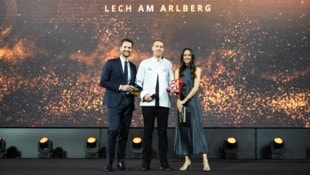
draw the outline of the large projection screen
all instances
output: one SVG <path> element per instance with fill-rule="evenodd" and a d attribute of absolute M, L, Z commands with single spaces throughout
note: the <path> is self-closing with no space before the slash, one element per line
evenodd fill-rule
<path fill-rule="evenodd" d="M 309 65 L 310 47 L 310 0 L 185 0 L 125 0 L 0 0 L 0 127 L 107 127 L 106 109 L 102 104 L 104 89 L 99 86 L 100 73 L 105 62 L 109 59 L 119 56 L 119 41 L 125 37 L 131 38 L 135 44 L 131 59 L 138 67 L 141 60 L 151 56 L 152 39 L 160 38 L 166 42 L 164 56 L 172 61 L 175 70 L 179 63 L 180 54 L 183 48 L 190 47 L 195 51 L 197 64 L 203 69 L 200 92 L 201 105 L 203 109 L 203 127 L 286 127 L 309 128 L 310 69 Z M 143 127 L 141 110 L 138 97 L 131 127 Z M 175 99 L 171 98 L 173 105 L 170 111 L 169 127 L 175 127 L 176 116 Z"/>

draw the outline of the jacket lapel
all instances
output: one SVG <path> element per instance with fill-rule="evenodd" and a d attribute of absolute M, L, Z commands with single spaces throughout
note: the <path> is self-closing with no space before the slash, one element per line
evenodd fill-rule
<path fill-rule="evenodd" d="M 124 74 L 122 66 L 121 60 L 122 59 L 118 58 L 116 63 L 118 64 L 116 65 L 120 75 L 123 75 Z"/>

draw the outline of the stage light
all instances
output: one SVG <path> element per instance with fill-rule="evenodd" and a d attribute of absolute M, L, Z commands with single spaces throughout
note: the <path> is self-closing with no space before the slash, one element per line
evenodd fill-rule
<path fill-rule="evenodd" d="M 64 148 L 58 147 L 57 147 L 53 150 L 52 155 L 52 157 L 55 158 L 66 158 L 66 152 L 62 149 Z"/>
<path fill-rule="evenodd" d="M 39 155 L 38 153 L 38 158 L 51 158 L 52 153 L 53 149 L 53 144 L 51 140 L 47 137 L 44 136 L 39 139 L 38 145 L 38 149 Z"/>
<path fill-rule="evenodd" d="M 223 146 L 224 158 L 227 159 L 237 159 L 238 157 L 237 152 L 238 154 L 239 148 L 239 144 L 236 138 L 234 137 L 229 137 L 224 141 Z"/>
<path fill-rule="evenodd" d="M 140 137 L 134 137 L 132 140 L 132 144 L 133 148 L 138 149 L 140 149 L 142 146 L 142 138 Z"/>
<path fill-rule="evenodd" d="M 4 158 L 6 155 L 6 142 L 1 136 L 0 138 L 0 158 Z"/>
<path fill-rule="evenodd" d="M 132 139 L 131 146 L 131 158 L 142 158 L 142 138 L 140 137 L 135 137 Z"/>
<path fill-rule="evenodd" d="M 86 152 L 85 157 L 86 158 L 99 158 L 99 147 L 100 147 L 98 142 L 96 138 L 94 137 L 88 137 L 85 142 L 84 146 L 85 154 Z"/>
<path fill-rule="evenodd" d="M 12 146 L 8 148 L 6 153 L 6 157 L 9 158 L 20 158 L 21 156 L 21 152 L 14 146 Z"/>
<path fill-rule="evenodd" d="M 271 158 L 274 159 L 284 159 L 285 157 L 284 152 L 285 154 L 286 148 L 286 144 L 284 140 L 282 139 L 284 138 L 279 137 L 275 137 L 270 143 Z"/>

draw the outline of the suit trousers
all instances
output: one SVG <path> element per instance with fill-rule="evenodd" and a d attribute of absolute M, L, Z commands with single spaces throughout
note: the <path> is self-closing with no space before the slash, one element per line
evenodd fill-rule
<path fill-rule="evenodd" d="M 163 107 L 157 107 L 153 106 L 155 107 L 142 107 L 143 118 L 144 124 L 143 145 L 142 158 L 143 167 L 149 167 L 152 157 L 152 139 L 153 131 L 155 123 L 155 119 L 157 120 L 158 136 L 158 146 L 159 158 L 161 166 L 165 166 L 168 165 L 167 158 L 168 141 L 167 136 L 167 128 L 169 112 L 169 108 Z"/>
<path fill-rule="evenodd" d="M 117 107 L 109 107 L 107 112 L 109 125 L 107 141 L 106 156 L 107 163 L 108 165 L 112 165 L 115 157 L 115 150 L 117 147 L 117 154 L 118 162 L 124 162 L 124 160 L 126 156 L 126 147 L 128 139 L 128 135 L 130 126 L 131 123 L 133 110 L 132 105 L 133 101 L 132 98 L 127 95 L 124 94 L 120 103 Z"/>

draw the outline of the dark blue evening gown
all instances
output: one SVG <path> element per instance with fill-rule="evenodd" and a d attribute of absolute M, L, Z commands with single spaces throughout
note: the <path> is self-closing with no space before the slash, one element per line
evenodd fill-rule
<path fill-rule="evenodd" d="M 208 148 L 204 130 L 203 128 L 202 115 L 202 109 L 199 102 L 198 93 L 197 93 L 183 106 L 187 106 L 187 110 L 190 114 L 190 126 L 185 126 L 181 124 L 177 121 L 175 131 L 175 138 L 174 149 L 176 154 L 184 156 L 186 155 L 208 153 Z M 184 84 L 181 94 L 181 99 L 184 99 L 193 87 L 194 85 L 194 80 L 190 76 L 190 68 L 186 68 L 184 71 L 184 76 L 179 78 L 183 78 Z"/>

